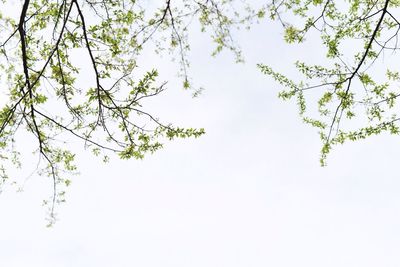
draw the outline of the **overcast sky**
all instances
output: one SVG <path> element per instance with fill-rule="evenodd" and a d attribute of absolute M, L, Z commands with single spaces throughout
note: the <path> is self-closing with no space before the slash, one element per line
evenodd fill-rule
<path fill-rule="evenodd" d="M 312 45 L 296 49 L 282 44 L 280 29 L 269 24 L 263 24 L 237 36 L 243 47 L 246 64 L 236 64 L 228 52 L 214 58 L 209 57 L 212 48 L 205 35 L 195 33 L 191 54 L 193 81 L 207 88 L 200 97 L 193 99 L 189 92 L 181 91 L 181 83 L 167 58 L 161 59 L 149 54 L 142 66 L 157 66 L 164 80 L 169 80 L 167 93 L 149 103 L 162 119 L 187 127 L 205 127 L 207 134 L 201 138 L 175 141 L 167 144 L 164 149 L 142 161 L 113 161 L 106 165 L 84 153 L 79 155 L 81 174 L 74 178 L 67 195 L 67 203 L 58 208 L 59 220 L 53 228 L 45 228 L 45 209 L 40 205 L 49 184 L 47 178 L 34 177 L 28 180 L 21 194 L 10 187 L 0 195 L 0 266 L 9 267 L 107 267 L 111 266 L 122 267 L 266 267 L 357 267 L 400 266 L 400 212 L 399 137 L 381 136 L 335 148 L 328 158 L 328 167 L 319 167 L 320 142 L 316 132 L 300 122 L 294 103 L 284 103 L 277 99 L 278 86 L 256 69 L 255 63 L 268 63 L 290 74 L 290 63 L 297 58 L 312 58 L 317 56 Z"/>

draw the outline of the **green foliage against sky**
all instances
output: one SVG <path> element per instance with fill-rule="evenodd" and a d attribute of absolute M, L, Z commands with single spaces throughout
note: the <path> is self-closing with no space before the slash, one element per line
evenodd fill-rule
<path fill-rule="evenodd" d="M 0 112 L 0 182 L 9 181 L 7 170 L 13 166 L 21 167 L 19 144 L 22 139 L 34 140 L 34 152 L 38 157 L 38 172 L 52 179 L 53 193 L 48 203 L 50 218 L 54 218 L 54 204 L 64 201 L 65 188 L 71 183 L 70 175 L 76 172 L 75 157 L 77 152 L 70 149 L 67 142 L 77 140 L 85 148 L 107 161 L 112 153 L 123 159 L 141 159 L 148 153 L 152 153 L 161 148 L 163 142 L 171 139 L 201 136 L 205 131 L 200 128 L 187 128 L 173 125 L 157 118 L 163 116 L 147 111 L 144 102 L 162 93 L 167 87 L 166 81 L 158 80 L 157 66 L 146 71 L 137 66 L 138 58 L 150 47 L 157 53 L 168 54 L 177 61 L 177 72 L 182 80 L 182 88 L 196 90 L 191 81 L 188 57 L 190 46 L 190 28 L 199 27 L 215 45 L 214 56 L 225 49 L 231 51 L 237 62 L 243 61 L 243 57 L 232 33 L 240 29 L 250 28 L 253 22 L 270 17 L 262 22 L 265 27 L 276 27 L 270 20 L 276 21 L 282 26 L 284 40 L 293 46 L 309 41 L 307 36 L 316 36 L 325 51 L 321 65 L 293 60 L 297 69 L 305 79 L 297 81 L 270 67 L 267 61 L 259 65 L 261 71 L 276 80 L 284 89 L 279 95 L 284 100 L 295 98 L 303 120 L 319 130 L 323 142 L 321 162 L 325 164 L 326 157 L 333 145 L 359 139 L 386 131 L 399 134 L 397 101 L 400 76 L 397 69 L 379 60 L 383 58 L 395 58 L 398 47 L 398 33 L 400 29 L 398 14 L 399 0 L 349 1 L 292 0 L 270 1 L 208 0 L 157 1 L 127 0 L 120 1 L 62 0 L 23 0 L 8 13 L 3 10 L 10 10 L 10 1 L 2 0 L 0 19 L 0 68 L 2 72 L 0 83 L 6 88 Z"/>
<path fill-rule="evenodd" d="M 157 53 L 170 53 L 179 63 L 177 70 L 183 80 L 183 88 L 192 89 L 188 72 L 189 28 L 194 20 L 215 44 L 214 55 L 225 48 L 231 50 L 239 61 L 241 57 L 240 51 L 234 42 L 230 31 L 233 26 L 246 24 L 258 15 L 242 4 L 238 13 L 230 1 L 160 1 L 106 0 L 102 1 L 80 0 L 25 0 L 12 7 L 8 1 L 2 1 L 0 20 L 0 53 L 1 83 L 7 88 L 5 105 L 0 109 L 0 135 L 1 181 L 8 181 L 7 168 L 21 165 L 18 145 L 22 139 L 34 140 L 34 152 L 38 157 L 38 170 L 40 174 L 50 177 L 53 185 L 53 194 L 47 203 L 50 208 L 50 218 L 54 217 L 54 203 L 64 201 L 64 188 L 71 183 L 69 176 L 77 171 L 74 160 L 76 151 L 71 151 L 68 146 L 69 140 L 79 140 L 82 146 L 108 161 L 109 154 L 116 154 L 122 159 L 142 159 L 146 153 L 152 153 L 161 148 L 164 141 L 177 138 L 198 137 L 205 133 L 203 129 L 178 127 L 157 118 L 163 114 L 150 114 L 143 103 L 147 99 L 155 97 L 166 89 L 166 81 L 157 81 L 157 69 L 144 70 L 137 68 L 137 59 L 148 45 L 154 47 Z M 15 15 L 5 12 L 5 10 L 15 10 Z"/>
<path fill-rule="evenodd" d="M 322 150 L 321 163 L 325 164 L 326 157 L 333 145 L 341 144 L 349 140 L 354 141 L 385 132 L 399 134 L 398 122 L 400 119 L 397 99 L 400 95 L 399 88 L 400 77 L 397 64 L 392 67 L 388 62 L 395 62 L 398 45 L 398 34 L 400 29 L 399 16 L 399 1 L 380 0 L 368 1 L 277 1 L 270 5 L 271 18 L 280 22 L 285 30 L 284 40 L 294 45 L 306 42 L 309 35 L 317 35 L 326 52 L 323 65 L 316 65 L 311 62 L 304 62 L 296 61 L 295 66 L 305 79 L 301 81 L 295 81 L 268 66 L 268 63 L 258 65 L 262 72 L 270 76 L 283 86 L 284 90 L 278 95 L 285 100 L 295 98 L 300 110 L 300 115 L 306 123 L 318 128 L 323 144 Z M 317 106 L 311 111 L 308 106 Z M 315 96 L 320 97 L 315 104 Z M 290 22 L 296 20 L 296 25 Z"/>

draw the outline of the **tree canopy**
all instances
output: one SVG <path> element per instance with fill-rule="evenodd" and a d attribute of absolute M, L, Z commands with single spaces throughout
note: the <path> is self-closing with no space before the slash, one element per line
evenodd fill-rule
<path fill-rule="evenodd" d="M 357 1 L 273 1 L 270 6 L 271 18 L 280 22 L 284 29 L 284 38 L 289 43 L 296 44 L 307 42 L 307 37 L 318 36 L 310 39 L 314 41 L 319 39 L 326 52 L 323 65 L 306 62 L 296 61 L 295 66 L 305 79 L 296 81 L 278 71 L 274 70 L 266 64 L 258 65 L 262 72 L 272 77 L 285 88 L 279 95 L 284 100 L 295 98 L 300 111 L 300 115 L 306 123 L 318 128 L 323 144 L 321 154 L 321 164 L 325 164 L 327 155 L 334 145 L 366 138 L 384 132 L 399 134 L 399 106 L 396 99 L 400 96 L 398 87 L 400 80 L 396 58 L 399 47 L 398 41 L 400 27 L 399 18 L 399 10 L 400 2 L 391 0 Z"/>
<path fill-rule="evenodd" d="M 257 16 L 250 8 L 240 7 L 247 12 L 237 12 L 230 1 L 157 1 L 153 3 L 131 0 L 116 1 L 112 0 L 97 1 L 85 0 L 24 0 L 16 7 L 3 0 L 1 10 L 9 10 L 0 14 L 0 56 L 1 82 L 7 89 L 4 96 L 6 100 L 0 111 L 0 147 L 1 151 L 0 174 L 2 183 L 8 180 L 7 169 L 21 166 L 19 142 L 23 139 L 33 140 L 36 145 L 35 153 L 39 156 L 38 173 L 52 178 L 53 194 L 47 202 L 50 218 L 54 218 L 54 204 L 64 201 L 64 188 L 70 184 L 70 175 L 75 172 L 77 167 L 74 162 L 75 152 L 68 149 L 68 140 L 74 138 L 81 141 L 83 146 L 97 156 L 102 155 L 107 162 L 109 153 L 117 154 L 121 159 L 143 158 L 146 153 L 152 153 L 161 148 L 164 141 L 176 138 L 198 137 L 204 133 L 204 129 L 178 127 L 158 119 L 158 115 L 147 112 L 143 103 L 145 99 L 155 97 L 165 90 L 166 82 L 157 80 L 158 73 L 156 69 L 144 70 L 138 68 L 137 60 L 146 46 L 152 46 L 158 54 L 166 52 L 179 60 L 178 71 L 183 81 L 183 88 L 193 88 L 187 71 L 189 64 L 186 54 L 189 49 L 188 29 L 195 19 L 203 32 L 208 32 L 211 39 L 216 45 L 214 55 L 225 48 L 230 49 L 240 61 L 240 51 L 234 42 L 230 31 L 233 26 L 245 24 Z"/>
<path fill-rule="evenodd" d="M 201 128 L 187 128 L 173 125 L 158 119 L 159 114 L 152 114 L 146 110 L 144 100 L 155 97 L 166 89 L 166 82 L 157 80 L 157 69 L 143 70 L 138 67 L 137 60 L 149 46 L 159 53 L 167 53 L 178 60 L 177 71 L 182 79 L 182 87 L 197 92 L 191 81 L 187 56 L 190 46 L 190 27 L 197 26 L 208 35 L 215 45 L 214 56 L 224 49 L 232 51 L 236 61 L 241 62 L 243 58 L 232 32 L 240 28 L 250 28 L 253 22 L 266 17 L 281 23 L 284 41 L 294 45 L 318 39 L 326 50 L 323 64 L 296 61 L 295 66 L 305 79 L 298 81 L 269 66 L 267 62 L 260 62 L 259 69 L 280 83 L 284 89 L 279 95 L 284 100 L 296 98 L 302 120 L 318 129 L 323 143 L 321 161 L 323 165 L 332 146 L 350 140 L 357 140 L 386 131 L 396 135 L 400 132 L 397 99 L 400 95 L 397 88 L 400 77 L 395 65 L 380 61 L 389 52 L 392 63 L 398 49 L 398 36 L 400 24 L 397 18 L 400 2 L 395 0 L 338 1 L 326 0 L 275 0 L 256 5 L 255 1 L 215 0 L 150 1 L 132 0 L 115 1 L 111 0 L 22 0 L 19 6 L 10 7 L 11 2 L 3 0 L 1 10 L 14 10 L 0 13 L 0 68 L 3 73 L 0 77 L 0 82 L 6 90 L 3 94 L 4 104 L 0 111 L 0 182 L 9 181 L 7 169 L 21 166 L 19 140 L 29 138 L 34 141 L 39 173 L 52 178 L 53 194 L 48 202 L 50 218 L 54 218 L 54 204 L 64 201 L 65 187 L 71 183 L 69 176 L 76 171 L 75 152 L 68 149 L 68 139 L 80 140 L 83 146 L 107 161 L 110 154 L 116 154 L 122 159 L 141 158 L 160 149 L 164 141 L 176 138 L 198 137 L 206 132 Z M 271 27 L 267 20 L 263 20 L 265 27 Z"/>

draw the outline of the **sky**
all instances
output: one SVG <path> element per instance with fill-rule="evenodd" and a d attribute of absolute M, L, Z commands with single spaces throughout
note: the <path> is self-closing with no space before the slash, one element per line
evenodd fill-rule
<path fill-rule="evenodd" d="M 80 175 L 74 178 L 67 194 L 67 202 L 58 207 L 58 222 L 51 228 L 45 228 L 45 208 L 40 206 L 50 182 L 42 177 L 32 177 L 26 182 L 22 192 L 18 193 L 10 186 L 0 194 L 0 267 L 85 267 L 89 266 L 192 267 L 266 267 L 310 267 L 331 266 L 352 267 L 399 266 L 400 232 L 400 178 L 398 166 L 399 137 L 383 135 L 363 141 L 336 147 L 328 157 L 328 167 L 319 167 L 320 140 L 316 132 L 301 122 L 294 104 L 283 102 L 276 97 L 280 87 L 258 71 L 255 64 L 268 63 L 291 74 L 293 58 L 317 58 L 316 48 L 311 45 L 294 48 L 283 43 L 280 30 L 276 25 L 263 23 L 237 35 L 246 59 L 246 64 L 235 64 L 231 55 L 225 52 L 215 58 L 209 57 L 212 47 L 204 34 L 194 32 L 190 57 L 192 79 L 206 89 L 200 97 L 192 98 L 190 92 L 181 90 L 181 82 L 168 59 L 149 54 L 142 66 L 158 66 L 162 79 L 169 80 L 167 92 L 160 98 L 149 101 L 149 107 L 160 114 L 160 118 L 186 127 L 205 127 L 207 134 L 199 139 L 177 140 L 166 144 L 164 149 L 139 161 L 121 161 L 114 159 L 108 164 L 104 164 L 83 150 L 78 156 Z"/>

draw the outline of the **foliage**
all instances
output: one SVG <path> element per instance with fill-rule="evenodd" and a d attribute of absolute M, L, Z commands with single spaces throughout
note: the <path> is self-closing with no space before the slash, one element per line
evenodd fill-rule
<path fill-rule="evenodd" d="M 141 159 L 148 153 L 152 153 L 161 148 L 164 141 L 177 138 L 198 137 L 205 133 L 203 129 L 185 128 L 162 122 L 144 108 L 145 101 L 165 91 L 166 83 L 157 81 L 158 71 L 154 69 L 145 71 L 136 65 L 145 49 L 154 48 L 156 53 L 168 53 L 179 62 L 178 69 L 184 88 L 193 89 L 189 74 L 188 54 L 190 47 L 189 28 L 194 24 L 210 36 L 215 45 L 214 56 L 224 49 L 232 51 L 238 63 L 244 59 L 232 35 L 233 30 L 249 27 L 267 14 L 284 27 L 284 41 L 295 46 L 310 40 L 317 46 L 320 41 L 325 51 L 322 63 L 296 61 L 295 66 L 304 79 L 298 82 L 265 64 L 258 64 L 261 71 L 275 80 L 285 88 L 279 95 L 284 100 L 295 99 L 304 122 L 318 129 L 322 140 L 321 163 L 325 165 L 326 157 L 334 145 L 361 139 L 384 132 L 400 134 L 398 108 L 400 74 L 391 62 L 396 63 L 400 22 L 398 9 L 400 2 L 393 0 L 338 1 L 326 0 L 276 0 L 259 9 L 250 6 L 250 1 L 220 0 L 184 0 L 180 1 L 108 0 L 97 1 L 87 0 L 21 0 L 20 6 L 14 8 L 19 14 L 0 13 L 0 68 L 3 73 L 0 82 L 8 98 L 0 109 L 0 183 L 9 180 L 7 171 L 12 166 L 21 167 L 20 138 L 34 140 L 35 152 L 39 159 L 38 168 L 40 174 L 50 176 L 54 193 L 48 202 L 50 218 L 54 220 L 54 204 L 64 201 L 65 187 L 71 184 L 70 175 L 76 172 L 75 153 L 69 146 L 70 140 L 80 140 L 83 146 L 108 161 L 109 154 L 116 154 L 122 159 Z M 1 10 L 9 10 L 10 1 L 2 0 Z M 389 62 L 382 62 L 387 52 L 391 52 Z"/>
<path fill-rule="evenodd" d="M 315 36 L 321 40 L 326 52 L 323 65 L 302 62 L 298 61 L 295 65 L 299 72 L 304 76 L 304 80 L 297 82 L 264 64 L 258 65 L 262 72 L 272 77 L 286 89 L 279 96 L 285 100 L 295 98 L 300 109 L 300 114 L 304 121 L 318 129 L 323 143 L 321 155 L 321 163 L 325 164 L 327 155 L 334 145 L 365 138 L 385 132 L 393 134 L 399 134 L 399 106 L 396 99 L 400 96 L 398 87 L 400 76 L 396 66 L 392 68 L 390 62 L 397 62 L 396 53 L 399 48 L 398 41 L 400 26 L 398 9 L 400 2 L 392 0 L 339 1 L 325 0 L 282 0 L 273 2 L 269 7 L 271 18 L 281 23 L 285 30 L 285 40 L 289 43 L 296 44 L 307 42 L 307 35 L 316 43 Z M 319 96 L 316 107 L 309 110 L 309 106 L 315 104 L 315 96 Z M 384 55 L 390 51 L 389 61 Z M 287 21 L 297 22 L 291 24 Z"/>
<path fill-rule="evenodd" d="M 168 52 L 179 61 L 179 72 L 183 80 L 183 88 L 192 88 L 188 73 L 187 53 L 189 49 L 188 28 L 195 19 L 201 30 L 208 33 L 216 46 L 214 55 L 226 48 L 234 53 L 237 60 L 241 60 L 240 50 L 231 37 L 231 28 L 249 23 L 261 15 L 246 6 L 240 8 L 244 13 L 237 12 L 232 0 L 217 1 L 211 0 L 156 1 L 106 0 L 101 1 L 83 0 L 23 0 L 20 5 L 11 9 L 8 1 L 3 0 L 1 10 L 17 10 L 18 14 L 4 12 L 0 14 L 0 69 L 5 74 L 0 77 L 2 85 L 6 86 L 8 99 L 0 111 L 0 182 L 8 181 L 7 169 L 11 166 L 21 167 L 19 145 L 21 139 L 34 140 L 35 152 L 39 158 L 38 168 L 40 174 L 49 176 L 52 180 L 53 194 L 49 201 L 45 201 L 49 208 L 50 224 L 54 219 L 54 204 L 64 201 L 65 187 L 71 185 L 70 175 L 76 172 L 75 153 L 69 147 L 70 140 L 80 140 L 83 146 L 97 156 L 102 155 L 107 162 L 109 153 L 117 154 L 121 159 L 142 159 L 146 153 L 152 153 L 161 148 L 163 141 L 177 138 L 198 137 L 205 133 L 203 129 L 183 128 L 164 123 L 143 108 L 143 100 L 159 95 L 165 90 L 166 84 L 157 81 L 158 70 L 148 70 L 140 79 L 137 60 L 146 46 L 155 47 L 157 53 Z"/>

